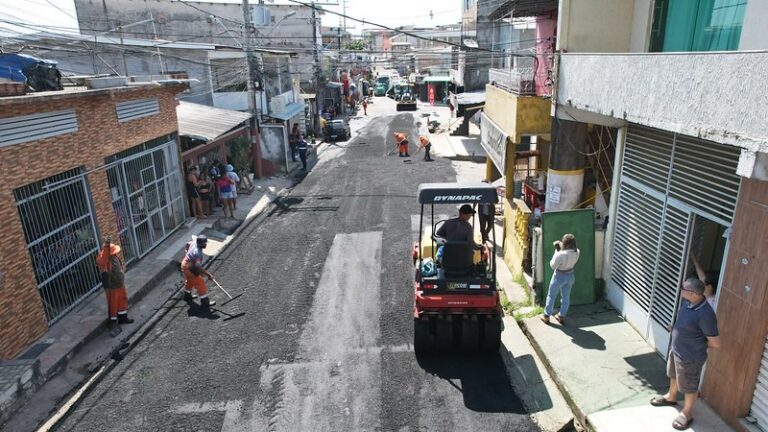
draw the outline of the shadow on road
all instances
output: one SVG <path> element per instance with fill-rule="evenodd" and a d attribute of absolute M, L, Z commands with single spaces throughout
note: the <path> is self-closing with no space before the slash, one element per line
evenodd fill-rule
<path fill-rule="evenodd" d="M 420 367 L 426 372 L 446 380 L 454 387 L 463 394 L 464 403 L 467 408 L 478 412 L 528 414 L 519 397 L 514 391 L 507 374 L 503 359 L 499 353 L 491 356 L 473 356 L 450 354 L 434 354 L 432 355 L 417 355 L 417 361 Z"/>

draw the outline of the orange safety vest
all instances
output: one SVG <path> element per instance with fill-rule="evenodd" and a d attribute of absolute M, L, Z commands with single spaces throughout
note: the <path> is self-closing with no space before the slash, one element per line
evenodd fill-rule
<path fill-rule="evenodd" d="M 121 250 L 120 246 L 112 244 L 111 243 L 109 249 L 103 246 L 96 258 L 96 263 L 99 270 L 102 275 L 102 281 L 105 288 L 117 288 L 122 287 L 124 283 L 123 264 L 119 255 Z"/>

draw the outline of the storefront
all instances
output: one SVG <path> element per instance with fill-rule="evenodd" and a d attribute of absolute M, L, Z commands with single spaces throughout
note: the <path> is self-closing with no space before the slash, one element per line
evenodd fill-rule
<path fill-rule="evenodd" d="M 629 125 L 627 129 L 620 175 L 614 239 L 607 296 L 610 301 L 659 353 L 666 356 L 670 341 L 670 326 L 676 316 L 681 282 L 693 273 L 688 254 L 695 254 L 707 271 L 722 271 L 727 257 L 728 245 L 741 178 L 735 173 L 741 149 L 735 147 L 638 125 Z"/>

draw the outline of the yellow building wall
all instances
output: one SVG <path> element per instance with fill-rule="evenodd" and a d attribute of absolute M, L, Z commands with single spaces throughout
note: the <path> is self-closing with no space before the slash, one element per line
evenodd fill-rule
<path fill-rule="evenodd" d="M 550 99 L 534 96 L 519 96 L 492 85 L 486 85 L 486 98 L 484 110 L 485 114 L 501 128 L 509 137 L 507 145 L 507 172 L 503 173 L 506 177 L 506 197 L 504 204 L 504 240 L 505 247 L 503 253 L 504 261 L 514 273 L 522 272 L 522 262 L 527 252 L 528 234 L 528 220 L 532 213 L 522 201 L 513 196 L 514 160 L 514 155 L 516 144 L 521 142 L 522 135 L 537 135 L 546 140 L 550 139 L 551 132 Z M 545 141 L 540 141 L 543 145 L 542 151 L 548 152 L 549 148 Z M 544 155 L 545 162 L 548 155 Z"/>
<path fill-rule="evenodd" d="M 548 135 L 551 131 L 551 120 L 550 113 L 551 103 L 550 99 L 534 96 L 519 96 L 489 84 L 486 87 L 486 98 L 484 110 L 485 114 L 499 126 L 510 138 L 515 143 L 520 143 L 522 135 Z"/>

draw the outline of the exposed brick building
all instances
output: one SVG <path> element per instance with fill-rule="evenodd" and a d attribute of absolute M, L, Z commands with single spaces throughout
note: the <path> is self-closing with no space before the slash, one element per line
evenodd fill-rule
<path fill-rule="evenodd" d="M 166 236 L 184 220 L 183 176 L 180 172 L 175 95 L 186 88 L 183 84 L 169 83 L 94 90 L 69 90 L 0 98 L 0 198 L 0 236 L 3 240 L 0 259 L 0 359 L 12 359 L 43 334 L 48 327 L 86 296 L 99 289 L 99 278 L 94 266 L 94 257 L 102 238 L 109 236 L 122 242 L 126 261 L 139 258 Z"/>

